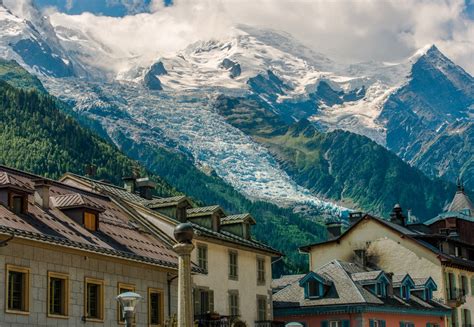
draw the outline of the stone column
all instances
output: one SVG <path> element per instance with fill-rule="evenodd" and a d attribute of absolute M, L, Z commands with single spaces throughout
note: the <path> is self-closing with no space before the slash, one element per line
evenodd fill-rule
<path fill-rule="evenodd" d="M 191 270 L 191 260 L 190 255 L 195 246 L 192 243 L 193 233 L 193 229 L 190 223 L 184 223 L 177 226 L 174 232 L 174 235 L 178 243 L 172 247 L 178 255 L 179 264 L 178 279 L 178 327 L 193 327 L 194 316 L 193 311 L 192 291 Z"/>

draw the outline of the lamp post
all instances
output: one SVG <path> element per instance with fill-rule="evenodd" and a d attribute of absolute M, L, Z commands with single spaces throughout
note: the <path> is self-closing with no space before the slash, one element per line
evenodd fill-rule
<path fill-rule="evenodd" d="M 182 223 L 177 226 L 174 231 L 174 236 L 178 243 L 172 247 L 178 255 L 179 264 L 178 275 L 178 326 L 183 327 L 192 327 L 193 325 L 192 285 L 191 280 L 191 262 L 190 255 L 194 247 L 192 241 L 194 233 L 192 225 L 189 223 Z"/>
<path fill-rule="evenodd" d="M 132 292 L 126 292 L 119 294 L 116 298 L 116 299 L 120 304 L 122 309 L 123 315 L 124 320 L 125 318 L 126 327 L 132 327 L 133 319 L 134 316 L 137 303 L 142 299 L 142 296 L 136 293 Z"/>

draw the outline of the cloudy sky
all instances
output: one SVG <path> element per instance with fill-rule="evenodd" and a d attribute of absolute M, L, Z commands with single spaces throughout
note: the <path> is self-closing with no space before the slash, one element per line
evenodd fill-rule
<path fill-rule="evenodd" d="M 420 48 L 428 44 L 434 43 L 446 54 L 474 75 L 474 0 L 167 0 L 166 4 L 161 0 L 34 0 L 39 7 L 50 13 L 54 10 L 65 13 L 77 15 L 89 11 L 95 15 L 88 14 L 87 20 L 93 30 L 103 38 L 109 37 L 116 42 L 122 42 L 125 47 L 129 45 L 144 51 L 150 46 L 150 37 L 157 41 L 152 50 L 157 51 L 174 50 L 188 43 L 205 38 L 220 37 L 225 34 L 236 24 L 247 24 L 273 28 L 291 33 L 299 40 L 318 51 L 326 54 L 333 59 L 346 62 L 354 62 L 371 60 L 396 61 L 407 57 Z"/>

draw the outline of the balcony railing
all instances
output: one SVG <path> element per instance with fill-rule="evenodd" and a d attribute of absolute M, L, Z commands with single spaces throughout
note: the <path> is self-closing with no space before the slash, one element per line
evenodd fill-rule
<path fill-rule="evenodd" d="M 448 295 L 448 298 L 447 302 L 448 306 L 453 307 L 451 308 L 457 307 L 465 303 L 466 301 L 466 291 L 462 289 L 456 288 L 451 288 Z"/>
<path fill-rule="evenodd" d="M 195 315 L 194 318 L 194 326 L 203 327 L 230 327 L 234 321 L 235 322 L 240 317 L 236 316 L 223 316 L 217 315 L 206 314 L 202 315 Z"/>

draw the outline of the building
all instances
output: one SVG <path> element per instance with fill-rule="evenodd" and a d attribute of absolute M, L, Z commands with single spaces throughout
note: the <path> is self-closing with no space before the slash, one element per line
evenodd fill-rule
<path fill-rule="evenodd" d="M 135 219 L 141 217 L 124 208 L 111 197 L 6 167 L 0 166 L 0 287 L 4 293 L 0 298 L 1 313 L 0 322 L 1 327 L 20 326 L 117 326 L 123 322 L 115 296 L 125 291 L 132 290 L 142 295 L 144 300 L 137 307 L 136 326 L 163 326 L 169 315 L 177 311 L 177 293 L 176 284 L 169 281 L 177 275 L 177 256 L 170 246 L 171 240 L 165 235 L 157 237 Z M 202 271 L 195 266 L 194 272 Z"/>
<path fill-rule="evenodd" d="M 333 237 L 327 241 L 299 248 L 303 252 L 308 253 L 311 269 L 316 270 L 335 258 L 347 261 L 358 260 L 367 261 L 368 265 L 378 266 L 386 271 L 398 274 L 409 274 L 414 278 L 422 278 L 429 274 L 439 287 L 434 293 L 435 298 L 441 300 L 453 309 L 452 314 L 447 323 L 452 326 L 469 326 L 473 323 L 472 316 L 474 309 L 474 244 L 472 238 L 474 229 L 473 206 L 460 183 L 456 194 L 447 211 L 424 223 L 409 223 L 408 219 L 404 216 L 399 205 L 395 205 L 390 222 L 370 215 L 356 214 L 351 216 L 352 224 L 343 234 L 333 233 Z"/>
<path fill-rule="evenodd" d="M 432 299 L 432 293 L 438 287 L 429 276 L 422 278 L 411 278 L 409 274 L 399 275 L 393 275 L 380 270 L 372 270 L 355 263 L 333 260 L 316 270 L 294 280 L 289 276 L 283 277 L 283 282 L 275 280 L 278 285 L 286 284 L 274 294 L 274 314 L 276 318 L 287 323 L 298 322 L 307 327 L 373 327 L 444 326 L 445 316 L 450 314 L 450 309 Z"/>
<path fill-rule="evenodd" d="M 250 326 L 268 326 L 273 319 L 271 281 L 272 275 L 272 258 L 282 256 L 279 252 L 251 238 L 251 228 L 256 222 L 250 214 L 228 215 L 218 205 L 203 207 L 193 207 L 185 195 L 168 198 L 154 198 L 150 196 L 143 196 L 147 193 L 142 188 L 143 179 L 127 178 L 124 188 L 72 174 L 67 174 L 61 178 L 63 182 L 95 192 L 108 195 L 142 217 L 142 223 L 148 225 L 159 235 L 163 233 L 170 238 L 176 225 L 181 222 L 190 221 L 195 229 L 194 245 L 195 249 L 192 254 L 192 259 L 206 273 L 193 275 L 194 312 L 196 321 L 203 325 L 208 325 L 220 321 L 224 324 L 238 319 Z"/>

